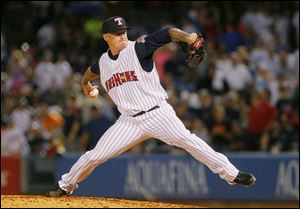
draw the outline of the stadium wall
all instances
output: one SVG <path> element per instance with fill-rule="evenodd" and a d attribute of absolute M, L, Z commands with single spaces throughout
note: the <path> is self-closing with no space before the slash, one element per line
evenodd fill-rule
<path fill-rule="evenodd" d="M 229 154 L 228 152 L 227 156 L 240 170 L 253 173 L 257 179 L 256 185 L 252 187 L 248 188 L 239 185 L 235 186 L 230 186 L 223 180 L 213 173 L 205 166 L 189 156 L 174 156 L 162 154 L 148 155 L 130 155 L 124 154 L 105 163 L 96 168 L 92 174 L 82 182 L 79 183 L 79 188 L 73 193 L 77 195 L 126 198 L 155 200 L 299 200 L 299 154 L 276 154 L 276 155 L 257 153 L 239 153 Z M 57 164 L 55 179 L 60 179 L 61 175 L 68 171 L 78 158 L 78 156 L 68 156 L 63 158 L 57 159 Z"/>

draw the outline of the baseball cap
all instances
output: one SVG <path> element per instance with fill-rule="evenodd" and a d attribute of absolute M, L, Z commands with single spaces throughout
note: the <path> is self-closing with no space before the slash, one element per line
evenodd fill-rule
<path fill-rule="evenodd" d="M 108 33 L 113 33 L 122 30 L 126 29 L 130 29 L 131 28 L 127 26 L 124 18 L 119 16 L 114 16 L 107 19 L 103 22 L 102 29 L 103 34 Z"/>

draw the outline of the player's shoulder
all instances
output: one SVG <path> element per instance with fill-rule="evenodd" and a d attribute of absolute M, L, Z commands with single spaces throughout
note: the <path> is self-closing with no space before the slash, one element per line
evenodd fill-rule
<path fill-rule="evenodd" d="M 128 45 L 127 46 L 124 50 L 124 52 L 132 51 L 134 48 L 136 42 L 134 41 L 132 41 L 128 40 Z"/>
<path fill-rule="evenodd" d="M 102 53 L 99 58 L 99 60 L 102 60 L 106 58 L 107 56 L 108 58 L 108 49 L 107 51 Z"/>
<path fill-rule="evenodd" d="M 128 45 L 131 46 L 133 46 L 135 43 L 135 41 L 128 41 Z"/>

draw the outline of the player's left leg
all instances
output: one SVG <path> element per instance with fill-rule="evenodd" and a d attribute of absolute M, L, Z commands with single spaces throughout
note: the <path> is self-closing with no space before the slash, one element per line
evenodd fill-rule
<path fill-rule="evenodd" d="M 239 170 L 230 162 L 226 156 L 220 153 L 213 150 L 205 141 L 193 134 L 188 130 L 186 129 L 184 125 L 176 115 L 174 109 L 168 104 L 164 104 L 159 109 L 150 112 L 140 117 L 140 125 L 144 131 L 146 133 L 154 137 L 163 141 L 168 144 L 176 146 L 184 149 L 188 152 L 199 161 L 208 166 L 211 171 L 215 173 L 218 173 L 220 177 L 226 181 L 231 184 L 238 174 Z"/>

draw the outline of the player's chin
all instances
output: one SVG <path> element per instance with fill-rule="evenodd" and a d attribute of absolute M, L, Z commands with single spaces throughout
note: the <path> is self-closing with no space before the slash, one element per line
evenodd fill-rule
<path fill-rule="evenodd" d="M 124 48 L 128 45 L 128 41 L 121 41 L 120 43 L 120 47 L 123 48 Z"/>

